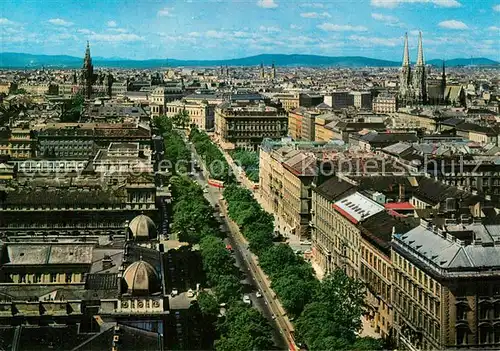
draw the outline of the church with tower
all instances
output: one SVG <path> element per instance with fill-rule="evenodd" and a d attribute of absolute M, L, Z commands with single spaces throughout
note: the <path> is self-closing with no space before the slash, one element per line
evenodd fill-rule
<path fill-rule="evenodd" d="M 422 35 L 420 31 L 419 35 L 418 46 L 417 61 L 413 68 L 410 66 L 410 60 L 407 34 L 405 34 L 404 49 L 402 68 L 400 77 L 399 94 L 399 101 L 404 105 L 423 105 L 427 104 L 427 78 L 423 50 Z"/>
<path fill-rule="evenodd" d="M 95 73 L 90 52 L 90 46 L 88 40 L 82 68 L 79 73 L 75 72 L 73 79 L 73 83 L 79 85 L 79 91 L 81 91 L 86 99 L 90 99 L 94 93 L 95 94 L 111 96 L 111 92 L 113 81 L 113 77 L 111 73 L 105 73 L 103 72 Z"/>
<path fill-rule="evenodd" d="M 414 106 L 431 105 L 436 106 L 441 105 L 464 106 L 466 105 L 464 88 L 460 85 L 448 85 L 446 77 L 445 63 L 443 60 L 442 71 L 440 80 L 431 82 L 427 81 L 427 70 L 424 59 L 422 35 L 420 31 L 418 42 L 417 60 L 414 66 L 411 66 L 408 41 L 408 35 L 405 33 L 403 59 L 399 83 L 398 104 L 401 106 Z"/>

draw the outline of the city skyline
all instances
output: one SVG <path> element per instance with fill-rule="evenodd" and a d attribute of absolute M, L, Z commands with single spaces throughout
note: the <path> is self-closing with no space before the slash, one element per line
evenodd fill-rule
<path fill-rule="evenodd" d="M 40 2 L 20 1 L 5 1 L 0 19 L 1 52 L 21 52 L 33 54 L 63 54 L 81 56 L 87 39 L 91 42 L 93 57 L 117 57 L 131 59 L 164 58 L 187 59 L 230 59 L 266 53 L 273 54 L 310 54 L 330 56 L 362 56 L 395 61 L 401 60 L 404 33 L 408 31 L 412 62 L 415 57 L 418 31 L 422 31 L 426 59 L 480 56 L 499 61 L 500 3 L 496 0 L 479 1 L 457 0 L 396 0 L 318 1 L 314 2 L 296 1 L 286 3 L 282 0 L 206 1 L 141 1 L 134 3 L 127 1 L 111 1 L 100 5 L 97 12 L 93 1 L 69 1 L 52 6 Z"/>

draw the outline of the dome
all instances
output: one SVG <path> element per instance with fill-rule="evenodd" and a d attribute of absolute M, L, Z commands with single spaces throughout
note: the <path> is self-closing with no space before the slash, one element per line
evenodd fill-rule
<path fill-rule="evenodd" d="M 155 239 L 157 235 L 156 231 L 156 227 L 153 221 L 147 216 L 143 214 L 136 216 L 129 224 L 129 228 L 131 236 L 136 239 L 141 240 Z"/>
<path fill-rule="evenodd" d="M 134 295 L 146 295 L 152 293 L 157 292 L 159 284 L 159 281 L 157 273 L 154 267 L 150 263 L 140 260 L 135 262 L 128 266 L 124 273 L 123 278 L 126 284 L 127 292 Z"/>

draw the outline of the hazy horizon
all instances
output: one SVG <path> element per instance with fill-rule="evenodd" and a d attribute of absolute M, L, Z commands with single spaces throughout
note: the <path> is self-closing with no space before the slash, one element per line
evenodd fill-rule
<path fill-rule="evenodd" d="M 319 0 L 314 2 L 299 0 L 221 0 L 123 1 L 113 0 L 97 4 L 91 0 L 57 2 L 57 6 L 47 6 L 47 2 L 35 2 L 27 0 L 5 0 L 2 5 L 3 13 L 0 19 L 1 51 L 33 54 L 83 56 L 87 39 L 91 42 L 92 56 L 115 57 L 136 60 L 169 58 L 183 60 L 222 60 L 266 54 L 297 54 L 331 56 L 359 56 L 400 62 L 402 56 L 403 38 L 405 31 L 409 34 L 411 60 L 416 58 L 416 43 L 418 32 L 422 31 L 426 59 L 445 59 L 470 57 L 470 53 L 500 62 L 500 26 L 499 22 L 500 4 L 498 0 L 472 1 L 468 0 Z"/>

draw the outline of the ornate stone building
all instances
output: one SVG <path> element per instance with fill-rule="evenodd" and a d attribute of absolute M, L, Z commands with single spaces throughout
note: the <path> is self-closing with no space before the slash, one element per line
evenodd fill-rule
<path fill-rule="evenodd" d="M 399 99 L 403 105 L 414 105 L 412 104 L 421 105 L 427 103 L 427 79 L 424 59 L 422 38 L 421 31 L 419 34 L 417 61 L 412 71 L 410 64 L 410 60 L 408 44 L 408 36 L 405 34 L 402 68 L 400 75 L 399 92 Z"/>

